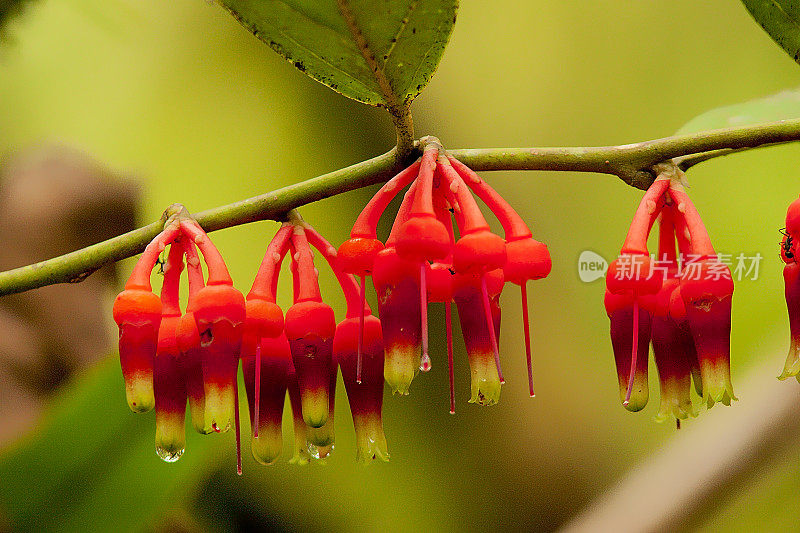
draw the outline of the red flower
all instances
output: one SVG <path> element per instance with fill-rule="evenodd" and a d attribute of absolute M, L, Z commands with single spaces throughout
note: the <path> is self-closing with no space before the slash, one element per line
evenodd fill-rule
<path fill-rule="evenodd" d="M 164 272 L 164 280 L 161 295 L 163 305 L 162 316 L 158 334 L 158 341 L 154 369 L 154 382 L 156 425 L 155 445 L 157 453 L 162 460 L 169 462 L 177 461 L 185 450 L 185 419 L 187 400 L 186 383 L 181 351 L 178 345 L 178 328 L 181 321 L 181 311 L 179 303 L 179 291 L 180 275 L 183 268 L 184 247 L 178 243 L 172 243 Z"/>
<path fill-rule="evenodd" d="M 729 406 L 732 400 L 736 400 L 733 390 L 730 373 L 730 350 L 731 306 L 734 287 L 730 271 L 727 265 L 719 261 L 702 220 L 693 204 L 679 184 L 673 183 L 670 188 L 670 194 L 677 206 L 689 235 L 689 250 L 695 260 L 685 263 L 680 283 L 680 294 L 685 306 L 687 320 L 693 337 L 700 369 L 704 401 L 710 409 L 717 401 Z"/>
<path fill-rule="evenodd" d="M 662 209 L 659 224 L 659 237 L 658 260 L 664 273 L 663 285 L 656 296 L 652 313 L 651 332 L 654 358 L 660 380 L 660 409 L 656 417 L 656 421 L 664 421 L 669 418 L 682 419 L 698 415 L 691 401 L 691 385 L 693 370 L 697 393 L 702 395 L 702 386 L 699 376 L 699 369 L 695 347 L 686 316 L 685 306 L 680 295 L 680 282 L 678 258 L 676 254 L 676 232 L 674 207 L 666 206 Z M 682 255 L 689 254 L 688 241 L 681 231 L 678 239 Z"/>
<path fill-rule="evenodd" d="M 271 464 L 279 457 L 282 447 L 282 420 L 289 375 L 294 372 L 289 343 L 284 332 L 284 315 L 276 301 L 276 293 L 281 264 L 288 250 L 293 230 L 291 225 L 284 225 L 276 234 L 269 245 L 246 301 L 246 317 L 241 352 L 243 372 L 248 401 L 252 432 L 251 448 L 254 459 L 263 464 Z"/>
<path fill-rule="evenodd" d="M 322 301 L 317 278 L 318 274 L 315 268 L 311 251 L 305 232 L 301 226 L 295 226 L 292 238 L 292 265 L 296 287 L 294 303 L 287 311 L 285 321 L 285 332 L 291 348 L 292 357 L 301 395 L 303 419 L 311 427 L 318 428 L 324 425 L 328 418 L 331 375 L 336 369 L 332 357 L 332 345 L 336 324 L 333 309 Z"/>
<path fill-rule="evenodd" d="M 129 407 L 135 412 L 145 412 L 151 410 L 155 403 L 153 391 L 153 368 L 158 336 L 158 330 L 161 319 L 162 306 L 160 298 L 153 293 L 150 281 L 150 275 L 158 259 L 159 255 L 179 232 L 179 225 L 171 223 L 168 228 L 149 243 L 133 271 L 122 292 L 116 298 L 113 309 L 113 316 L 119 328 L 119 351 L 121 364 L 126 386 L 126 395 Z"/>
<path fill-rule="evenodd" d="M 234 288 L 222 256 L 198 224 L 192 220 L 184 219 L 181 223 L 181 229 L 198 246 L 204 257 L 208 270 L 208 278 L 206 286 L 199 290 L 194 299 L 193 310 L 201 341 L 201 346 L 205 349 L 202 367 L 204 379 L 205 413 L 212 428 L 217 432 L 227 431 L 234 424 L 236 404 L 236 380 L 245 316 L 245 301 L 241 292 Z"/>
<path fill-rule="evenodd" d="M 643 409 L 647 403 L 649 396 L 647 371 L 652 311 L 654 303 L 652 296 L 658 292 L 661 287 L 662 278 L 654 273 L 647 248 L 647 238 L 663 202 L 663 195 L 669 185 L 669 179 L 658 178 L 643 197 L 632 222 L 618 259 L 610 263 L 606 278 L 607 288 L 605 300 L 606 311 L 611 321 L 611 336 L 618 376 L 621 401 L 627 410 L 636 411 Z"/>
<path fill-rule="evenodd" d="M 253 432 L 252 447 L 255 458 L 265 464 L 273 462 L 281 451 L 281 417 L 285 393 L 288 388 L 294 418 L 295 450 L 291 463 L 306 464 L 311 457 L 323 459 L 333 451 L 335 392 L 338 364 L 343 363 L 345 382 L 353 409 L 358 448 L 357 457 L 361 460 L 378 457 L 389 460 L 381 419 L 384 353 L 380 337 L 374 338 L 375 326 L 380 332 L 380 323 L 362 302 L 356 280 L 340 268 L 335 248 L 308 224 L 298 220 L 281 228 L 270 244 L 247 300 L 247 316 L 242 354 Z M 311 250 L 312 246 L 318 250 L 330 265 L 345 293 L 347 304 L 347 317 L 337 326 L 331 308 L 322 302 Z M 285 320 L 275 301 L 280 263 L 291 248 L 295 304 L 287 311 Z M 362 364 L 358 347 L 364 348 L 364 379 L 355 376 Z M 366 338 L 359 336 L 359 324 L 366 324 Z"/>
<path fill-rule="evenodd" d="M 797 261 L 800 250 L 797 245 L 797 240 L 800 236 L 800 198 L 791 203 L 787 211 L 785 231 L 781 245 L 781 256 L 785 264 L 783 272 L 785 284 L 785 296 L 789 318 L 790 332 L 790 346 L 783 372 L 778 378 L 782 380 L 794 376 L 800 381 L 800 343 L 800 265 Z"/>

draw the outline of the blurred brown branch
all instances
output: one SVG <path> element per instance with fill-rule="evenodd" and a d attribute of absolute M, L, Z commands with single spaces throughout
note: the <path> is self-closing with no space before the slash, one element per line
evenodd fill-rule
<path fill-rule="evenodd" d="M 773 354 L 784 349 L 766 350 L 763 364 L 752 369 L 738 391 L 743 401 L 733 409 L 716 409 L 703 415 L 703 424 L 693 425 L 678 432 L 664 448 L 628 473 L 624 478 L 564 527 L 563 531 L 572 533 L 607 531 L 648 532 L 693 530 L 731 494 L 761 472 L 773 457 L 788 446 L 796 445 L 800 440 L 800 387 L 794 380 L 776 383 Z"/>

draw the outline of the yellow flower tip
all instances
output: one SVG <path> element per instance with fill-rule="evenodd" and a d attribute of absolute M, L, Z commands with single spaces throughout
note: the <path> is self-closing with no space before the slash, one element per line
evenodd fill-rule
<path fill-rule="evenodd" d="M 787 360 L 787 363 L 783 371 L 777 378 L 777 379 L 782 381 L 788 378 L 793 377 L 800 379 L 800 361 L 795 361 L 790 364 Z"/>
<path fill-rule="evenodd" d="M 154 401 L 140 400 L 130 400 L 128 404 L 131 411 L 135 413 L 143 413 L 151 411 L 154 407 Z"/>
<path fill-rule="evenodd" d="M 251 438 L 251 452 L 254 459 L 259 463 L 265 465 L 270 465 L 274 463 L 281 454 L 283 446 L 281 426 L 276 426 L 270 428 L 262 427 L 259 436 Z"/>
<path fill-rule="evenodd" d="M 373 450 L 370 452 L 366 452 L 359 450 L 356 456 L 356 461 L 360 464 L 367 466 L 374 463 L 377 460 L 384 462 L 389 462 L 390 458 L 389 453 L 384 450 Z"/>
<path fill-rule="evenodd" d="M 366 465 L 370 464 L 377 460 L 384 462 L 388 462 L 390 457 L 385 437 L 381 428 L 377 427 L 366 434 L 370 436 L 362 435 L 357 436 L 357 447 L 356 462 Z"/>
<path fill-rule="evenodd" d="M 296 449 L 293 457 L 289 460 L 289 464 L 301 466 L 307 465 L 310 461 L 311 457 L 307 450 L 304 448 L 300 449 Z"/>
<path fill-rule="evenodd" d="M 498 379 L 475 379 L 474 375 L 471 386 L 471 397 L 468 403 L 473 403 L 484 406 L 488 406 L 498 404 L 502 385 Z"/>
<path fill-rule="evenodd" d="M 310 428 L 321 428 L 327 422 L 329 414 L 329 395 L 327 390 L 323 386 L 312 390 L 301 391 L 301 399 L 303 419 Z"/>
<path fill-rule="evenodd" d="M 332 424 L 326 424 L 318 428 L 309 428 L 307 439 L 309 444 L 318 447 L 328 447 L 333 445 L 334 441 L 334 434 Z"/>
<path fill-rule="evenodd" d="M 727 406 L 730 406 L 732 401 L 738 401 L 738 398 L 733 393 L 732 389 L 726 389 L 716 390 L 711 393 L 706 394 L 703 399 L 706 404 L 707 409 L 711 409 L 715 403 L 720 403 Z"/>
<path fill-rule="evenodd" d="M 389 360 L 388 357 L 385 362 L 384 371 L 384 378 L 386 382 L 393 394 L 404 396 L 409 394 L 410 385 L 417 373 L 419 368 L 419 356 L 415 359 L 409 358 Z"/>
<path fill-rule="evenodd" d="M 696 418 L 699 414 L 699 410 L 695 408 L 691 401 L 685 401 L 681 402 L 674 400 L 662 400 L 659 412 L 654 418 L 654 422 L 661 423 L 674 419 L 684 420 L 690 418 Z"/>
<path fill-rule="evenodd" d="M 130 383 L 126 383 L 126 397 L 128 405 L 131 411 L 135 413 L 143 413 L 151 411 L 155 407 L 155 402 L 153 386 L 153 378 L 152 373 L 145 375 L 140 375 L 131 380 Z"/>

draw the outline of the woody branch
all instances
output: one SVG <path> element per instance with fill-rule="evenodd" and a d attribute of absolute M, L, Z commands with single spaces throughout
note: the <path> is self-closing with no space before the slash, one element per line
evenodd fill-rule
<path fill-rule="evenodd" d="M 628 185 L 645 190 L 655 178 L 652 168 L 659 163 L 672 160 L 683 169 L 713 158 L 748 149 L 800 140 L 800 119 L 708 131 L 617 146 L 591 147 L 459 149 L 448 152 L 475 171 L 511 170 L 536 170 L 588 172 L 615 175 Z M 371 159 L 304 181 L 248 199 L 194 214 L 195 218 L 206 232 L 210 232 L 262 220 L 283 220 L 290 210 L 326 198 L 385 181 L 405 163 L 419 155 L 428 138 L 418 140 L 408 159 L 398 161 L 396 149 Z M 79 282 L 104 265 L 137 255 L 143 251 L 147 243 L 157 235 L 172 212 L 168 209 L 160 220 L 138 229 L 91 246 L 47 260 L 0 273 L 0 296 L 60 283 Z"/>

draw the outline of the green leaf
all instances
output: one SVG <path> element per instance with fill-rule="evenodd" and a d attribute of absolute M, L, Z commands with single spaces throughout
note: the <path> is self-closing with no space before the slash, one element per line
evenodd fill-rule
<path fill-rule="evenodd" d="M 410 103 L 428 83 L 438 65 L 454 25 L 459 0 L 218 0 L 241 24 L 307 75 L 348 97 L 364 103 L 398 109 Z"/>
<path fill-rule="evenodd" d="M 193 495 L 192 488 L 198 486 L 198 481 L 212 470 L 210 464 L 216 448 L 223 440 L 232 446 L 232 437 L 207 438 L 187 432 L 187 451 L 178 463 L 166 464 L 157 458 L 154 448 L 154 413 L 136 415 L 128 411 L 124 396 L 124 386 L 117 358 L 111 357 L 60 392 L 34 433 L 0 453 L 0 513 L 18 531 L 140 531 L 154 525 L 166 512 L 180 506 Z"/>
<path fill-rule="evenodd" d="M 797 62 L 800 63 L 800 3 L 795 0 L 741 0 L 746 8 L 754 18 L 771 37 L 778 44 Z"/>
<path fill-rule="evenodd" d="M 679 129 L 677 134 L 686 134 L 706 130 L 742 126 L 768 122 L 773 122 L 793 118 L 800 118 L 800 88 L 787 90 L 774 95 L 741 103 L 714 109 L 697 116 Z"/>

